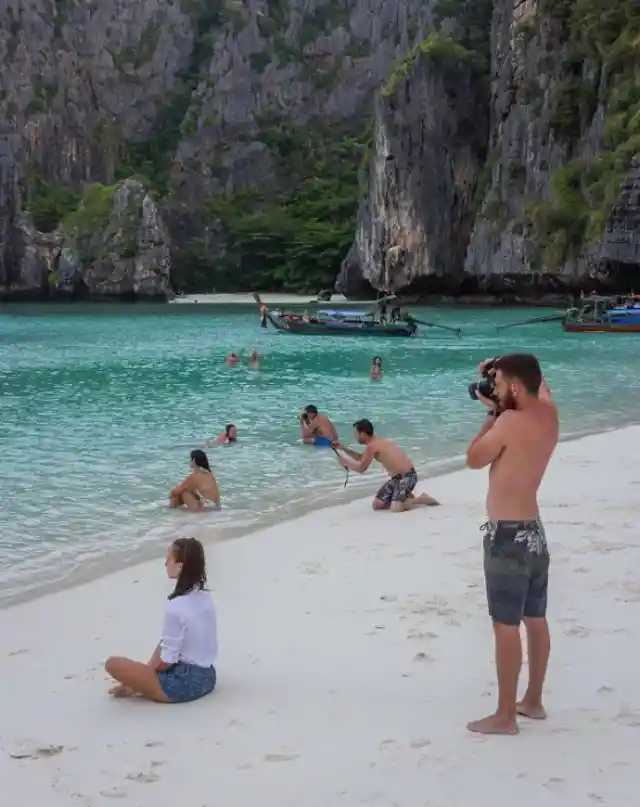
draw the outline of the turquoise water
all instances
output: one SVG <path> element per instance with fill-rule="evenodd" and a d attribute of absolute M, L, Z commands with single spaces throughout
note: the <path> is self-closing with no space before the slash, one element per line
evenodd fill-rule
<path fill-rule="evenodd" d="M 369 416 L 379 432 L 396 438 L 424 473 L 436 471 L 461 454 L 482 418 L 480 405 L 470 400 L 466 388 L 480 359 L 505 351 L 534 351 L 539 357 L 561 410 L 565 434 L 618 426 L 635 418 L 640 378 L 640 339 L 633 335 L 570 335 L 554 323 L 497 332 L 495 325 L 528 317 L 526 310 L 417 310 L 414 316 L 461 327 L 463 339 L 432 329 L 411 340 L 360 339 L 293 336 L 259 328 L 255 309 L 212 306 L 22 306 L 5 306 L 0 321 L 0 385 L 2 405 L 0 544 L 0 589 L 4 597 L 125 559 L 144 551 L 154 551 L 175 533 L 191 532 L 205 537 L 289 517 L 304 508 L 374 491 L 382 476 L 372 472 L 351 481 L 343 493 L 344 476 L 331 451 L 300 445 L 297 413 L 310 402 L 333 417 L 342 439 L 349 440 L 354 419 Z M 223 494 L 223 512 L 194 515 L 166 508 L 167 491 L 187 473 L 189 451 L 217 435 L 231 421 L 238 425 L 239 444 L 211 449 L 209 454 Z M 368 378 L 372 355 L 382 355 L 386 375 L 380 384 Z M 253 347 L 264 356 L 260 373 L 248 370 L 246 356 Z M 232 349 L 241 354 L 244 365 L 229 371 L 223 360 Z"/>

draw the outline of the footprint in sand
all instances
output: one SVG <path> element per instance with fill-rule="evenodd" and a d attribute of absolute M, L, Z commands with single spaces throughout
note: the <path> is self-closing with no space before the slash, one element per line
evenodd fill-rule
<path fill-rule="evenodd" d="M 20 655 L 29 653 L 31 651 L 27 648 L 22 648 L 8 653 L 8 657 Z"/>
<path fill-rule="evenodd" d="M 438 638 L 438 634 L 434 633 L 430 631 L 422 632 L 417 629 L 411 629 L 407 634 L 407 639 L 434 639 Z"/>
<path fill-rule="evenodd" d="M 595 793 L 588 793 L 587 795 L 590 800 L 601 803 L 604 802 L 604 798 L 600 795 Z"/>
<path fill-rule="evenodd" d="M 263 759 L 267 762 L 273 763 L 278 762 L 285 762 L 292 761 L 298 758 L 299 754 L 291 752 L 287 753 L 269 753 L 264 755 Z"/>
<path fill-rule="evenodd" d="M 18 760 L 29 759 L 47 758 L 59 755 L 66 748 L 61 745 L 51 745 L 47 746 L 38 747 L 31 751 L 27 751 L 11 753 L 8 755 L 12 758 Z"/>
<path fill-rule="evenodd" d="M 326 570 L 324 566 L 320 563 L 306 562 L 308 563 L 301 563 L 298 567 L 300 571 L 304 574 L 309 575 L 322 575 L 326 574 Z"/>
<path fill-rule="evenodd" d="M 615 691 L 613 687 L 611 687 L 603 685 L 596 691 L 599 693 L 611 693 Z"/>
<path fill-rule="evenodd" d="M 632 710 L 628 708 L 624 708 L 615 717 L 615 721 L 631 727 L 640 727 L 640 712 Z"/>
<path fill-rule="evenodd" d="M 127 791 L 115 787 L 109 790 L 103 790 L 99 791 L 99 795 L 105 798 L 118 799 L 123 799 L 127 797 Z"/>
<path fill-rule="evenodd" d="M 410 742 L 409 748 L 417 750 L 417 749 L 421 749 L 430 745 L 431 745 L 431 741 L 427 739 L 417 739 Z"/>
<path fill-rule="evenodd" d="M 162 746 L 165 744 L 161 741 L 152 741 L 144 744 L 144 747 L 149 748 L 150 748 Z"/>
<path fill-rule="evenodd" d="M 147 773 L 143 772 L 133 773 L 126 775 L 127 780 L 139 782 L 144 783 L 153 783 L 159 781 L 160 777 L 156 774 L 152 772 Z"/>
<path fill-rule="evenodd" d="M 419 662 L 432 662 L 436 660 L 428 654 L 423 652 L 419 652 L 414 656 L 414 661 Z"/>
<path fill-rule="evenodd" d="M 565 635 L 570 636 L 574 636 L 580 638 L 584 638 L 590 635 L 590 631 L 582 626 L 576 626 L 578 627 L 568 629 L 564 631 Z"/>

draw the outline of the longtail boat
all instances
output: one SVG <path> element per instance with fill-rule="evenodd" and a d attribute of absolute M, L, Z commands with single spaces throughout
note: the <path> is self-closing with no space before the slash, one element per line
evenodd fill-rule
<path fill-rule="evenodd" d="M 394 294 L 376 301 L 376 306 L 371 310 L 344 310 L 328 309 L 303 313 L 287 313 L 280 311 L 269 311 L 262 302 L 259 294 L 254 293 L 254 297 L 261 310 L 261 316 L 277 330 L 284 333 L 308 335 L 398 337 L 410 338 L 417 334 L 419 325 L 432 328 L 440 328 L 454 333 L 458 337 L 462 336 L 460 330 L 452 327 L 419 320 L 406 313 L 402 314 L 398 305 L 389 318 L 382 316 L 382 307 L 390 300 L 397 300 Z"/>
<path fill-rule="evenodd" d="M 640 295 L 632 294 L 591 295 L 581 297 L 579 304 L 567 308 L 564 313 L 498 326 L 498 330 L 522 325 L 549 322 L 560 322 L 564 330 L 571 333 L 640 333 Z"/>

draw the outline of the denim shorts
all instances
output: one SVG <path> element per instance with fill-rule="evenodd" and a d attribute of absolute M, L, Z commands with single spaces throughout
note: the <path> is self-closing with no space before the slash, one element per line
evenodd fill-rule
<path fill-rule="evenodd" d="M 178 663 L 165 670 L 158 673 L 158 680 L 161 688 L 171 703 L 180 703 L 196 700 L 212 692 L 216 684 L 216 672 L 213 666 L 206 668 L 182 662 Z"/>

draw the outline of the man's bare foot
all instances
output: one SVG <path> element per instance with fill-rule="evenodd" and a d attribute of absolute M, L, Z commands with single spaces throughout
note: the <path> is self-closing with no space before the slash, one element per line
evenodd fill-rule
<path fill-rule="evenodd" d="M 524 716 L 534 720 L 544 720 L 548 717 L 546 711 L 542 704 L 532 705 L 523 700 L 516 705 L 516 710 L 518 715 Z"/>
<path fill-rule="evenodd" d="M 472 732 L 490 735 L 515 735 L 519 733 L 519 729 L 515 719 L 508 719 L 496 714 L 494 714 L 476 721 L 473 721 L 467 724 L 467 729 Z"/>
<path fill-rule="evenodd" d="M 134 690 L 122 684 L 119 684 L 109 689 L 108 693 L 114 697 L 121 698 L 130 697 L 135 694 Z"/>
<path fill-rule="evenodd" d="M 441 504 L 439 502 L 427 494 L 423 493 L 416 497 L 416 502 L 422 505 L 429 506 L 437 506 Z"/>

